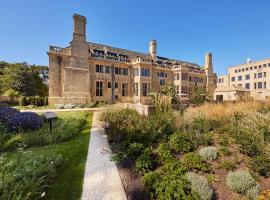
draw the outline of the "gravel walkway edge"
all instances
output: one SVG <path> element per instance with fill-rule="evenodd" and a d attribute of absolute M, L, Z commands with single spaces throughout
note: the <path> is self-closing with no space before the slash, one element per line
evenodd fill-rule
<path fill-rule="evenodd" d="M 81 200 L 127 200 L 127 198 L 121 180 L 117 167 L 114 161 L 111 161 L 111 151 L 107 141 L 107 137 L 104 133 L 104 129 L 101 123 L 98 119 L 99 112 L 94 112 L 89 145 L 84 177 L 82 197 Z"/>

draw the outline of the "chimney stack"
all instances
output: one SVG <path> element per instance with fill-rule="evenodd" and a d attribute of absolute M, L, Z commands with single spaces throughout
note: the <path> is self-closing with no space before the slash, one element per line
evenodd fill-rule
<path fill-rule="evenodd" d="M 81 15 L 75 14 L 73 16 L 73 40 L 86 42 L 86 25 L 87 21 L 85 17 Z"/>
<path fill-rule="evenodd" d="M 151 40 L 149 44 L 149 53 L 153 59 L 154 58 L 157 56 L 157 44 L 156 40 Z"/>
<path fill-rule="evenodd" d="M 212 57 L 212 53 L 209 52 L 205 54 L 205 70 L 209 71 L 207 72 L 209 73 L 213 73 Z"/>

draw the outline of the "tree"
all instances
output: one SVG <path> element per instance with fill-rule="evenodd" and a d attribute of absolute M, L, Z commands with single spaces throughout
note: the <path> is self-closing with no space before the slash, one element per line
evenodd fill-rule
<path fill-rule="evenodd" d="M 165 86 L 161 89 L 161 93 L 167 96 L 169 96 L 173 99 L 176 98 L 176 91 L 175 86 L 173 82 L 167 82 Z"/>
<path fill-rule="evenodd" d="M 192 92 L 189 98 L 191 104 L 200 105 L 207 101 L 207 92 L 204 88 L 200 88 L 196 87 Z"/>
<path fill-rule="evenodd" d="M 41 65 L 40 69 L 38 66 L 29 65 L 26 63 L 18 63 L 12 64 L 4 63 L 2 66 L 0 61 L 0 91 L 3 92 L 10 90 L 13 90 L 19 93 L 19 95 L 24 96 L 47 96 L 48 94 L 48 87 L 45 82 L 46 82 L 46 76 L 44 75 L 42 79 L 41 71 L 43 70 L 44 74 L 47 74 L 45 72 L 46 67 Z"/>

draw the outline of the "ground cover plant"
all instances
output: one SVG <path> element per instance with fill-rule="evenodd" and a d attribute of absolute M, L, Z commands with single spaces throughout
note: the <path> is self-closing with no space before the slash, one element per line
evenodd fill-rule
<path fill-rule="evenodd" d="M 117 162 L 122 163 L 128 163 L 127 167 L 133 174 L 131 178 L 138 177 L 134 182 L 141 181 L 148 194 L 142 199 L 257 199 L 260 193 L 264 194 L 266 190 L 270 188 L 269 174 L 270 170 L 269 162 L 270 152 L 269 136 L 270 132 L 270 103 L 252 101 L 221 104 L 206 103 L 196 107 L 189 107 L 182 114 L 169 108 L 159 109 L 150 116 L 141 116 L 134 110 L 115 108 L 104 112 L 102 118 L 106 125 L 106 131 Z M 240 191 L 234 188 L 237 178 L 240 185 L 251 184 L 249 188 Z M 234 179 L 231 174 L 240 172 L 245 170 L 245 175 Z M 127 194 L 130 199 L 137 199 L 131 192 Z M 198 185 L 204 185 L 206 189 L 200 191 Z M 127 183 L 129 187 L 133 184 Z M 190 174 L 187 179 L 186 174 Z"/>
<path fill-rule="evenodd" d="M 58 118 L 53 124 L 53 129 L 51 133 L 49 130 L 49 125 L 45 122 L 41 128 L 37 130 L 20 132 L 10 132 L 4 123 L 0 124 L 1 141 L 0 166 L 0 199 L 60 199 L 80 199 L 81 193 L 85 162 L 87 154 L 90 127 L 93 114 L 85 112 L 62 112 L 57 114 Z"/>

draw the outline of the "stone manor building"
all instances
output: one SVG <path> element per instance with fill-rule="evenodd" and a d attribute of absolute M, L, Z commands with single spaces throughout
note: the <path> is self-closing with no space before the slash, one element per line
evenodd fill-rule
<path fill-rule="evenodd" d="M 148 53 L 141 53 L 86 41 L 86 17 L 75 14 L 73 16 L 73 38 L 68 47 L 62 48 L 50 46 L 48 54 L 49 56 L 49 104 L 64 103 L 88 103 L 94 101 L 124 101 L 130 99 L 136 102 L 142 102 L 151 91 L 159 91 L 166 83 L 170 81 L 174 83 L 176 88 L 177 94 L 180 98 L 186 99 L 192 90 L 196 87 L 205 88 L 208 92 L 210 96 L 213 96 L 217 77 L 213 72 L 212 59 L 212 54 L 208 52 L 205 56 L 205 66 L 201 67 L 197 64 L 159 56 L 157 53 L 157 42 L 154 40 L 150 41 Z"/>

